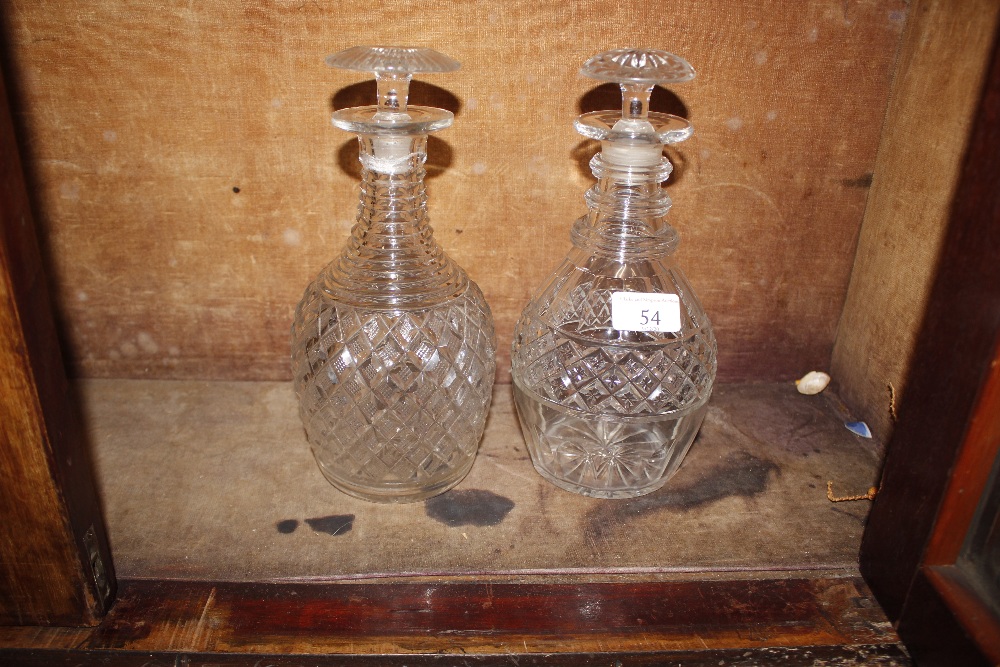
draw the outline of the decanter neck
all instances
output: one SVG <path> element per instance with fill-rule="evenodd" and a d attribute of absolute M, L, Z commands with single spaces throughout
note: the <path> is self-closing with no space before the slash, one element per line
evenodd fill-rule
<path fill-rule="evenodd" d="M 671 200 L 661 185 L 673 170 L 670 162 L 664 158 L 653 164 L 639 166 L 618 164 L 607 159 L 599 152 L 591 161 L 590 166 L 598 182 L 584 195 L 590 212 L 575 222 L 572 232 L 572 239 L 575 245 L 589 251 L 625 259 L 643 255 L 653 256 L 671 254 L 676 248 L 678 237 L 676 231 L 667 223 L 666 217 L 671 205 Z"/>
<path fill-rule="evenodd" d="M 349 240 L 340 257 L 325 272 L 327 289 L 339 300 L 363 307 L 392 309 L 429 307 L 461 293 L 467 286 L 468 278 L 435 241 L 427 213 L 425 184 L 426 135 L 395 137 L 360 136 L 360 160 L 363 166 L 357 218 Z"/>
<path fill-rule="evenodd" d="M 426 204 L 427 200 L 425 187 L 426 135 L 412 137 L 383 137 L 361 136 L 359 158 L 362 166 L 357 223 L 352 231 L 352 244 L 365 244 L 390 250 L 395 248 L 401 240 L 419 235 L 430 236 Z"/>

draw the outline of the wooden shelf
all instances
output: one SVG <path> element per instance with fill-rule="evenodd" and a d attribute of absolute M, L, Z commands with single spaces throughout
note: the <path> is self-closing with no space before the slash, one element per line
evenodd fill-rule
<path fill-rule="evenodd" d="M 614 664 L 615 658 L 637 664 L 767 663 L 909 665 L 891 627 L 857 572 L 857 555 L 868 502 L 832 503 L 826 497 L 827 479 L 846 493 L 869 488 L 878 468 L 876 445 L 845 430 L 835 397 L 802 397 L 791 383 L 718 386 L 701 433 L 679 472 L 663 489 L 639 499 L 619 501 L 588 499 L 553 487 L 533 471 L 513 412 L 509 385 L 497 385 L 481 451 L 471 474 L 455 489 L 425 503 L 377 505 L 345 496 L 324 481 L 309 454 L 288 383 L 91 380 L 79 384 L 119 581 L 117 604 L 97 628 L 0 627 L 0 664 L 45 665 L 90 660 L 122 665 L 151 660 L 156 664 L 298 664 L 307 655 L 310 664 L 449 664 L 459 654 L 478 664 Z"/>
<path fill-rule="evenodd" d="M 658 492 L 630 501 L 588 499 L 553 487 L 533 471 L 513 412 L 509 385 L 497 385 L 486 435 L 472 473 L 454 490 L 429 501 L 403 505 L 374 504 L 351 498 L 329 485 L 319 473 L 304 438 L 290 385 L 283 383 L 91 380 L 80 384 L 118 577 L 234 581 L 343 580 L 393 576 L 528 575 L 569 576 L 602 574 L 676 576 L 690 573 L 827 571 L 854 572 L 868 501 L 831 504 L 825 490 L 829 479 L 841 495 L 864 493 L 873 483 L 878 467 L 875 443 L 850 434 L 829 398 L 799 396 L 792 384 L 719 385 L 700 435 L 679 472 Z"/>

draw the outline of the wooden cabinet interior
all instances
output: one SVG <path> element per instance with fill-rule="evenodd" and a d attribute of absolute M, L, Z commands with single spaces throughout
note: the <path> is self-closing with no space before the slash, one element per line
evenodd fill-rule
<path fill-rule="evenodd" d="M 103 3 L 82 18 L 70 4 L 5 7 L 8 70 L 17 78 L 17 117 L 60 317 L 76 374 L 85 377 L 196 381 L 284 380 L 287 322 L 300 290 L 345 237 L 354 200 L 352 145 L 324 133 L 315 103 L 337 88 L 313 56 L 326 36 L 348 33 L 318 6 L 260 8 L 230 22 L 226 6 L 192 8 L 161 22 Z M 912 229 L 894 200 L 927 166 L 912 149 L 924 110 L 941 80 L 949 85 L 932 154 L 938 179 L 916 193 L 928 249 L 944 241 L 932 231 L 948 219 L 997 17 L 996 2 L 881 2 L 853 5 L 819 2 L 740 8 L 736 17 L 720 3 L 696 3 L 679 13 L 678 45 L 666 44 L 699 64 L 703 82 L 659 100 L 666 110 L 690 112 L 703 137 L 677 159 L 675 223 L 685 236 L 682 260 L 718 326 L 724 382 L 781 381 L 834 362 L 851 413 L 867 417 L 883 436 L 892 430 L 889 384 L 902 392 L 937 253 L 896 251 Z M 749 652 L 751 661 L 777 656 L 906 664 L 892 632 L 851 563 L 830 569 L 760 568 L 751 574 L 692 566 L 689 572 L 568 572 L 572 582 L 492 570 L 484 582 L 464 580 L 457 570 L 438 580 L 323 584 L 222 582 L 185 573 L 186 582 L 142 581 L 142 562 L 135 560 L 113 611 L 97 629 L 0 627 L 0 659 L 28 664 L 87 656 L 126 663 L 140 654 L 242 664 L 283 653 L 325 651 L 375 660 L 376 653 L 413 654 L 393 660 L 436 662 L 433 650 L 465 651 L 496 662 L 512 651 L 531 661 L 556 651 L 567 664 L 607 651 L 651 664 L 669 658 L 711 665 Z M 502 341 L 524 301 L 562 249 L 586 179 L 580 168 L 595 148 L 573 139 L 568 118 L 610 97 L 572 78 L 566 62 L 596 51 L 600 25 L 624 21 L 652 39 L 663 29 L 658 10 L 626 18 L 609 2 L 561 11 L 525 2 L 506 9 L 423 8 L 443 26 L 446 11 L 469 12 L 453 54 L 466 62 L 465 78 L 413 90 L 423 101 L 463 111 L 447 144 L 431 145 L 432 217 L 444 243 L 475 275 L 495 309 Z M 31 525 L 33 545 L 60 539 L 51 578 L 4 551 L 4 568 L 49 581 L 60 599 L 4 604 L 0 621 L 86 625 L 101 613 L 82 537 L 101 520 L 87 476 L 87 451 L 63 384 L 44 389 L 60 358 L 51 333 L 29 338 L 15 328 L 24 313 L 47 312 L 43 291 L 7 297 L 5 328 L 15 333 L 0 362 L 4 374 L 41 364 L 23 394 L 38 407 L 25 413 L 6 391 L 4 407 L 27 417 L 33 436 L 3 434 L 33 444 L 16 461 L 45 460 L 41 484 L 30 484 L 34 505 L 0 495 L 4 509 Z M 5 208 L 4 267 L 10 277 L 29 254 L 10 251 L 20 240 L 11 219 Z M 498 61 L 519 74 L 490 93 L 473 84 Z M 69 102 L 83 71 L 90 72 L 89 117 Z M 348 85 L 331 100 L 339 108 L 371 91 Z M 385 32 L 375 14 L 355 17 L 372 36 Z M 543 63 L 526 56 L 540 39 L 554 55 Z M 889 310 L 880 298 L 905 289 L 914 293 Z M 533 629 L 511 625 L 525 608 L 535 609 Z M 364 607 L 374 627 L 353 627 L 347 619 Z M 392 15 L 392 30 L 421 26 L 412 16 Z M 56 68 L 62 48 L 55 34 L 77 45 Z M 543 119 L 518 133 L 526 108 Z M 293 610 L 292 626 L 281 628 L 275 609 Z M 249 59 L 236 42 L 267 47 Z M 509 117 L 511 132 L 497 133 L 491 124 Z M 76 451 L 74 471 L 66 474 L 64 454 Z M 692 600 L 679 617 L 669 600 Z M 581 41 L 548 38 L 567 29 Z M 444 631 L 449 640 L 412 638 Z M 551 605 L 577 612 L 562 620 Z M 10 545 L 14 522 L 0 532 Z M 497 39 L 473 40 L 478 29 Z M 412 611 L 424 599 L 427 617 Z M 626 601 L 642 599 L 646 613 Z"/>

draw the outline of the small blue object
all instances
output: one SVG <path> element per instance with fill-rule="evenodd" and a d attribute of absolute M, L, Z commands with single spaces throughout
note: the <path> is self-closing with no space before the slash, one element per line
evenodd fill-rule
<path fill-rule="evenodd" d="M 871 432 L 867 424 L 862 421 L 857 421 L 853 422 L 844 422 L 847 429 L 859 436 L 870 439 L 872 436 Z"/>

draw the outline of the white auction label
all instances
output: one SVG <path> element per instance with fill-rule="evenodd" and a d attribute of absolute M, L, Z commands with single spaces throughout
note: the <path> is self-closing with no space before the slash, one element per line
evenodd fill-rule
<path fill-rule="evenodd" d="M 613 292 L 611 298 L 612 328 L 622 331 L 678 332 L 681 328 L 680 300 L 677 294 L 627 292 Z"/>

